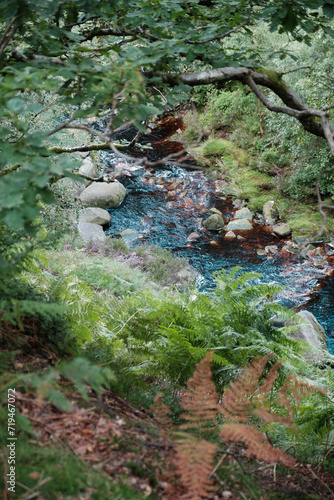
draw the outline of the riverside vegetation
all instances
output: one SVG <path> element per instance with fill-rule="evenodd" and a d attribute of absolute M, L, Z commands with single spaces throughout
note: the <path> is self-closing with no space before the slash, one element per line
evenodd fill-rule
<path fill-rule="evenodd" d="M 312 236 L 322 223 L 316 205 L 331 205 L 334 191 L 329 146 L 317 136 L 312 139 L 287 116 L 275 120 L 239 82 L 197 87 L 191 92 L 181 77 L 169 92 L 168 75 L 189 70 L 206 73 L 207 69 L 236 64 L 275 89 L 287 90 L 276 71 L 286 72 L 294 59 L 314 72 L 313 81 L 294 71 L 286 77 L 314 108 L 325 108 L 332 95 L 331 76 L 325 76 L 323 88 L 314 84 L 332 65 L 332 2 L 257 2 L 216 2 L 214 12 L 211 2 L 147 2 L 102 5 L 98 1 L 4 2 L 0 8 L 3 32 L 0 42 L 1 82 L 1 111 L 0 312 L 1 464 L 0 487 L 6 499 L 127 499 L 152 498 L 310 499 L 334 498 L 334 358 L 324 351 L 313 364 L 304 356 L 308 346 L 291 338 L 291 327 L 275 327 L 270 319 L 275 315 L 291 320 L 293 313 L 276 302 L 279 286 L 257 284 L 257 273 L 243 273 L 241 268 L 218 272 L 210 292 L 199 292 L 178 276 L 187 263 L 158 248 L 142 246 L 129 250 L 120 239 L 83 243 L 74 225 L 78 207 L 70 187 L 55 187 L 55 181 L 65 175 L 76 180 L 81 151 L 91 150 L 93 159 L 99 164 L 98 146 L 126 151 L 126 144 L 111 143 L 113 134 L 126 120 L 144 131 L 149 118 L 163 110 L 167 100 L 171 107 L 181 103 L 187 127 L 182 136 L 188 150 L 214 175 L 226 175 L 230 192 L 248 201 L 250 209 L 259 212 L 267 199 L 276 201 L 279 219 L 289 222 L 296 236 Z M 16 496 L 7 491 L 7 390 L 16 389 Z M 92 120 L 109 117 L 109 137 L 97 133 L 98 145 L 82 146 L 80 130 L 93 135 Z M 326 115 L 302 117 L 293 107 L 305 128 L 323 135 L 318 123 L 326 123 Z M 333 221 L 328 214 L 324 238 L 332 237 Z M 195 27 L 208 29 L 205 34 L 189 25 L 189 14 Z M 261 68 L 269 60 L 273 72 Z"/>

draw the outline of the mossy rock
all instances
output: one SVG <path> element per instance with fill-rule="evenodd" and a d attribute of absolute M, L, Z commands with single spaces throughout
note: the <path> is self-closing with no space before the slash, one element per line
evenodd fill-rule
<path fill-rule="evenodd" d="M 206 229 L 216 231 L 222 230 L 224 227 L 224 219 L 218 214 L 214 214 L 204 221 L 203 225 Z"/>

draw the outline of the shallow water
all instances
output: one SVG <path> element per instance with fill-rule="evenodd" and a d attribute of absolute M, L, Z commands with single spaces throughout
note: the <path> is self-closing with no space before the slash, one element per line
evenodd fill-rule
<path fill-rule="evenodd" d="M 216 207 L 223 213 L 225 222 L 232 217 L 233 208 L 230 200 L 225 200 L 216 195 L 214 183 L 206 178 L 201 172 L 190 172 L 175 166 L 167 167 L 132 178 L 125 177 L 119 180 L 126 186 L 128 194 L 120 207 L 110 210 L 112 220 L 106 232 L 115 236 L 124 229 L 132 229 L 135 233 L 128 242 L 129 246 L 141 243 L 155 244 L 168 249 L 180 256 L 186 258 L 200 274 L 198 285 L 204 289 L 209 287 L 213 281 L 212 272 L 241 265 L 245 270 L 260 273 L 262 282 L 284 285 L 286 289 L 279 299 L 281 303 L 290 307 L 305 307 L 315 315 L 325 328 L 329 339 L 329 346 L 333 353 L 334 341 L 334 278 L 327 278 L 319 291 L 319 280 L 324 278 L 323 272 L 313 267 L 306 261 L 300 261 L 296 256 L 281 251 L 285 242 L 273 234 L 263 225 L 261 220 L 255 220 L 254 229 L 250 231 L 234 231 L 245 239 L 226 240 L 223 234 L 205 230 L 200 224 L 200 219 L 205 218 L 209 208 Z M 267 245 L 277 245 L 278 254 L 260 257 L 256 254 L 256 248 L 263 248 Z"/>
<path fill-rule="evenodd" d="M 210 208 L 215 207 L 222 212 L 225 222 L 233 218 L 233 210 L 232 201 L 217 195 L 217 185 L 200 171 L 192 171 L 167 163 L 161 167 L 141 168 L 134 172 L 134 163 L 121 159 L 111 152 L 102 151 L 101 161 L 112 170 L 119 168 L 120 162 L 131 170 L 131 177 L 125 176 L 118 179 L 127 187 L 127 195 L 120 208 L 109 209 L 112 219 L 105 233 L 115 235 L 126 229 L 134 230 L 134 234 L 126 237 L 129 247 L 142 243 L 154 244 L 168 249 L 180 256 L 186 258 L 200 274 L 197 285 L 204 290 L 213 284 L 213 273 L 222 269 L 230 269 L 235 266 L 242 266 L 244 270 L 260 273 L 262 282 L 279 284 L 286 287 L 284 291 L 278 298 L 281 303 L 289 307 L 305 308 L 315 315 L 327 333 L 329 350 L 334 354 L 334 276 L 328 277 L 324 272 L 310 265 L 309 261 L 301 261 L 294 255 L 282 250 L 285 241 L 273 234 L 260 217 L 254 219 L 252 231 L 233 231 L 241 238 L 229 240 L 224 238 L 225 234 L 206 230 L 200 222 L 206 218 Z M 138 158 L 140 168 L 140 160 L 144 155 L 152 161 L 162 158 L 171 153 L 180 151 L 182 147 L 179 142 L 169 140 L 170 136 L 183 127 L 181 119 L 167 116 L 154 125 L 151 132 L 143 135 L 131 152 L 132 156 Z M 258 256 L 256 250 L 267 245 L 277 245 L 277 253 L 262 257 Z M 119 133 L 115 140 L 124 139 L 131 142 L 137 131 L 131 127 Z M 102 130 L 104 124 L 95 124 Z"/>

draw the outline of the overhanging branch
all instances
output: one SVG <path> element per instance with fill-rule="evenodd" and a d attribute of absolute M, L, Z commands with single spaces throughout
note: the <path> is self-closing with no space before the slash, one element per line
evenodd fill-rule
<path fill-rule="evenodd" d="M 163 82 L 172 86 L 182 83 L 191 86 L 204 85 L 235 80 L 249 86 L 251 89 L 269 110 L 280 113 L 286 114 L 295 118 L 300 122 L 304 129 L 316 136 L 325 138 L 329 144 L 333 155 L 334 155 L 334 149 L 333 128 L 330 123 L 326 112 L 328 108 L 324 110 L 311 109 L 299 96 L 295 91 L 286 84 L 282 78 L 280 73 L 263 69 L 256 70 L 252 68 L 244 67 L 225 67 L 195 73 L 165 74 L 161 76 Z M 274 92 L 283 102 L 285 106 L 272 103 L 260 89 L 260 85 Z"/>

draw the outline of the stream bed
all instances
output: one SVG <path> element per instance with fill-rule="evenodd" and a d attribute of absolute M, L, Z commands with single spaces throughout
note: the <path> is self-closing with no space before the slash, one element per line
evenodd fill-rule
<path fill-rule="evenodd" d="M 228 270 L 235 266 L 240 266 L 246 271 L 253 271 L 262 275 L 259 281 L 283 285 L 287 287 L 278 299 L 283 304 L 289 307 L 304 308 L 313 313 L 326 331 L 329 351 L 334 355 L 334 292 L 333 259 L 325 269 L 316 269 L 308 259 L 302 261 L 294 254 L 287 252 L 286 247 L 287 238 L 278 238 L 264 222 L 260 215 L 254 217 L 252 230 L 234 231 L 237 237 L 233 239 L 226 239 L 225 232 L 209 231 L 203 227 L 202 222 L 209 214 L 209 209 L 216 208 L 223 214 L 225 224 L 232 219 L 236 209 L 231 199 L 221 194 L 224 181 L 209 180 L 202 171 L 182 168 L 173 164 L 166 164 L 144 169 L 139 162 L 127 161 L 118 157 L 112 152 L 103 151 L 100 158 L 110 171 L 118 171 L 118 179 L 127 188 L 127 195 L 121 206 L 110 210 L 111 222 L 105 233 L 115 236 L 126 230 L 122 236 L 129 247 L 143 243 L 154 244 L 170 250 L 177 255 L 186 259 L 199 274 L 197 285 L 200 289 L 207 289 L 213 284 L 213 272 L 223 269 Z M 167 152 L 178 146 L 176 142 L 166 141 L 167 133 L 161 135 L 154 133 L 156 144 L 152 139 L 152 134 L 143 137 L 142 144 L 154 144 L 154 148 L 149 148 L 145 152 L 149 159 L 156 159 L 157 149 L 165 156 Z M 265 255 L 259 256 L 256 250 L 268 248 Z M 144 155 L 138 148 L 133 155 L 139 157 Z M 132 132 L 127 139 L 131 141 Z"/>

